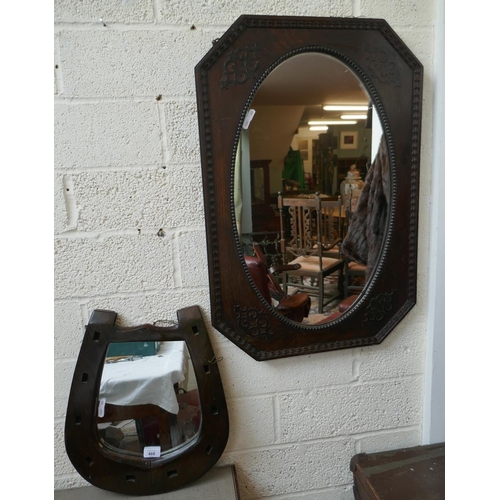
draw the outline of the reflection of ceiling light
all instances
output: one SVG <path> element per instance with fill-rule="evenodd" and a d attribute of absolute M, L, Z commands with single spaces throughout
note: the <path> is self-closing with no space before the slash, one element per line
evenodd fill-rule
<path fill-rule="evenodd" d="M 315 121 L 310 121 L 309 120 L 308 125 L 347 125 L 351 124 L 353 125 L 357 123 L 356 121 L 338 120 L 313 120 Z"/>
<path fill-rule="evenodd" d="M 328 130 L 328 126 L 324 125 L 326 126 L 313 126 L 309 127 L 309 130 L 312 131 L 324 131 Z"/>
<path fill-rule="evenodd" d="M 324 104 L 323 109 L 329 111 L 367 111 L 368 109 L 368 105 L 325 105 Z"/>
<path fill-rule="evenodd" d="M 341 119 L 345 120 L 360 119 L 366 119 L 368 115 L 364 114 L 365 115 L 359 114 L 357 115 L 355 114 L 351 115 L 341 115 Z"/>

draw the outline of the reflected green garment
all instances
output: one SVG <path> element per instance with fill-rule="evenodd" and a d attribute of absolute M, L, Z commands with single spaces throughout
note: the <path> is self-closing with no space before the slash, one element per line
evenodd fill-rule
<path fill-rule="evenodd" d="M 293 180 L 299 182 L 299 188 L 304 189 L 305 187 L 305 178 L 304 173 L 303 162 L 299 151 L 292 150 L 291 147 L 285 159 L 284 168 L 282 175 L 283 179 L 288 180 Z"/>

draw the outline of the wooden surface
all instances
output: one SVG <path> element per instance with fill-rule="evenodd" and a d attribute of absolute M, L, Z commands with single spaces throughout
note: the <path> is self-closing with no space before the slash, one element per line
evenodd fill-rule
<path fill-rule="evenodd" d="M 440 443 L 432 445 L 421 446 L 371 454 L 362 453 L 354 456 L 351 462 L 351 470 L 354 475 L 354 494 L 356 500 L 441 500 L 445 498 L 445 443 Z"/>
<path fill-rule="evenodd" d="M 124 500 L 128 500 L 140 498 L 152 498 L 158 500 L 239 500 L 240 497 L 238 492 L 236 474 L 234 466 L 224 466 L 222 467 L 215 467 L 194 483 L 179 490 L 163 494 L 143 497 L 138 497 L 134 495 L 120 494 L 103 490 L 93 486 L 64 490 L 59 490 L 54 492 L 54 500 L 106 500 L 111 499 Z"/>

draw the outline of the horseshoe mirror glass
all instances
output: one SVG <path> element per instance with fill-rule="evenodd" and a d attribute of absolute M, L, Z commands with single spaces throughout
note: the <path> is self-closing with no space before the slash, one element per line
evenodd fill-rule
<path fill-rule="evenodd" d="M 257 361 L 381 343 L 416 303 L 416 269 L 418 214 L 418 198 L 423 66 L 391 27 L 382 19 L 314 18 L 271 16 L 241 16 L 215 44 L 195 68 L 203 179 L 212 325 Z M 326 272 L 313 270 L 308 251 L 322 252 L 321 260 L 328 259 Z M 327 105 L 361 105 L 363 109 L 346 109 L 343 114 Z M 310 130 L 314 126 L 327 126 L 328 130 Z M 353 114 L 364 118 L 344 117 Z"/>
<path fill-rule="evenodd" d="M 322 324 L 336 319 L 359 298 L 376 262 L 385 231 L 390 192 L 390 176 L 384 179 L 384 190 L 375 210 L 379 212 L 378 244 L 368 247 L 370 265 L 367 273 L 367 261 L 361 262 L 349 250 L 349 242 L 357 239 L 357 224 L 350 226 L 368 173 L 377 155 L 382 133 L 378 114 L 361 82 L 347 66 L 333 57 L 322 53 L 309 52 L 291 57 L 282 63 L 266 77 L 256 92 L 240 135 L 235 165 L 234 207 L 238 235 L 252 279 L 264 300 L 272 305 L 279 314 L 303 324 Z M 258 277 L 263 271 L 255 260 L 262 261 L 267 273 L 267 284 Z M 300 264 L 300 269 L 292 269 L 293 264 Z M 347 244 L 345 252 L 342 245 L 345 240 Z"/>
<path fill-rule="evenodd" d="M 142 457 L 146 447 L 146 453 L 154 455 L 163 455 L 187 445 L 199 432 L 202 415 L 196 378 L 187 346 L 184 341 L 166 341 L 162 342 L 134 342 L 112 343 L 108 348 L 101 378 L 99 396 L 99 410 L 96 420 L 99 435 L 104 445 L 114 451 Z"/>

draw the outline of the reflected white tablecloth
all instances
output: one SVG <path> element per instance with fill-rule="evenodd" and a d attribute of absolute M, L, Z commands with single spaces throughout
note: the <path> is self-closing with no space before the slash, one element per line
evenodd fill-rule
<path fill-rule="evenodd" d="M 151 404 L 157 405 L 171 413 L 178 414 L 179 408 L 174 388 L 175 384 L 183 381 L 187 372 L 187 350 L 184 341 L 163 342 L 157 354 L 152 356 L 147 356 L 131 361 L 123 361 L 112 363 L 105 363 L 101 379 L 100 394 L 100 400 L 106 399 L 106 403 L 124 406 Z"/>

